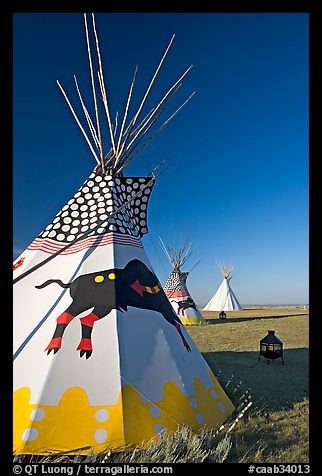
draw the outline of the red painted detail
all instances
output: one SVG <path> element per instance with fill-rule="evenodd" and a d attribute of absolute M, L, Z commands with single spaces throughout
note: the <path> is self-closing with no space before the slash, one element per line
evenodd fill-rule
<path fill-rule="evenodd" d="M 92 343 L 91 339 L 87 338 L 82 338 L 76 350 L 86 350 L 93 351 L 92 344 Z"/>
<path fill-rule="evenodd" d="M 176 328 L 180 334 L 180 336 L 181 336 L 184 347 L 189 351 L 191 351 L 190 347 L 188 343 L 183 336 L 181 332 L 180 324 L 176 322 L 175 325 Z"/>
<path fill-rule="evenodd" d="M 189 292 L 187 291 L 178 291 L 174 292 L 166 292 L 166 294 L 169 299 L 172 298 L 178 298 L 183 297 L 190 296 Z"/>
<path fill-rule="evenodd" d="M 64 324 L 68 325 L 74 317 L 70 314 L 66 312 L 63 312 L 57 319 L 57 323 L 60 324 Z"/>
<path fill-rule="evenodd" d="M 45 351 L 54 348 L 61 348 L 62 338 L 60 337 L 56 338 L 53 338 L 50 342 L 48 346 L 46 347 Z"/>
<path fill-rule="evenodd" d="M 130 285 L 135 291 L 138 294 L 142 297 L 144 292 L 151 294 L 157 294 L 161 289 L 161 285 L 158 284 L 154 286 L 146 286 L 141 284 L 138 279 L 134 282 L 134 283 Z"/>
<path fill-rule="evenodd" d="M 139 238 L 132 237 L 128 235 L 122 235 L 114 233 L 110 233 L 103 236 L 101 240 L 97 244 L 97 236 L 87 238 L 76 243 L 66 250 L 61 252 L 61 255 L 73 254 L 84 250 L 85 249 L 101 246 L 104 246 L 114 244 L 144 248 Z M 27 250 L 40 250 L 49 254 L 52 254 L 61 249 L 65 246 L 65 243 L 61 243 L 50 239 L 46 239 L 40 238 L 41 239 L 36 239 L 28 246 Z"/>
<path fill-rule="evenodd" d="M 20 258 L 14 265 L 13 263 L 13 271 L 15 270 L 22 265 L 25 259 L 25 257 Z"/>
<path fill-rule="evenodd" d="M 146 287 L 140 284 L 139 280 L 137 279 L 134 283 L 129 286 L 134 289 L 134 291 L 142 297 L 143 297 L 143 291 L 144 291 Z"/>
<path fill-rule="evenodd" d="M 189 351 L 191 351 L 191 349 L 188 343 L 185 339 L 183 339 L 183 343 L 185 348 Z"/>
<path fill-rule="evenodd" d="M 94 314 L 95 313 L 90 313 L 90 314 L 82 318 L 80 318 L 81 323 L 89 327 L 93 327 L 94 323 L 98 320 L 101 319 Z"/>

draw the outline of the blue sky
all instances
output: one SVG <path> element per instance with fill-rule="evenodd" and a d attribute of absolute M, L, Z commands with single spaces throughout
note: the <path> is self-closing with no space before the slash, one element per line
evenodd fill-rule
<path fill-rule="evenodd" d="M 308 303 L 308 15 L 284 13 L 106 13 L 95 15 L 112 114 L 123 110 L 135 66 L 139 66 L 133 106 L 138 103 L 173 33 L 176 37 L 158 78 L 149 103 L 152 108 L 191 63 L 194 67 L 184 80 L 176 106 L 196 90 L 195 95 L 162 132 L 126 170 L 126 175 L 144 175 L 163 160 L 170 157 L 170 167 L 157 181 L 149 205 L 149 234 L 143 240 L 146 251 L 163 285 L 170 267 L 158 243 L 159 236 L 167 243 L 180 243 L 181 237 L 194 243 L 196 248 L 187 265 L 188 270 L 199 260 L 188 281 L 190 291 L 197 303 L 205 305 L 222 280 L 215 261 L 232 261 L 235 265 L 232 286 L 241 304 Z M 14 15 L 14 251 L 14 258 L 18 256 L 71 197 L 95 167 L 95 161 L 56 84 L 58 78 L 73 102 L 77 103 L 73 78 L 75 73 L 83 91 L 90 90 L 88 63 L 82 15 L 77 13 L 19 13 Z M 85 95 L 85 103 L 91 103 L 90 94 Z"/>

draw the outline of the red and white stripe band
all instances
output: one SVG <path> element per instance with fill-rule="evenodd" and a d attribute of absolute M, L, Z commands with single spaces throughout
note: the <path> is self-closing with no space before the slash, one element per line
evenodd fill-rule
<path fill-rule="evenodd" d="M 115 244 L 126 246 L 132 246 L 140 248 L 144 248 L 139 238 L 128 235 L 113 233 L 109 233 L 101 236 L 88 237 L 75 243 L 65 250 L 61 252 L 62 255 L 73 254 L 90 248 Z M 36 238 L 27 248 L 27 250 L 34 251 L 42 251 L 52 255 L 66 246 L 66 243 L 62 243 L 49 239 Z"/>
<path fill-rule="evenodd" d="M 167 292 L 165 293 L 168 298 L 177 298 L 190 296 L 189 292 L 184 290 L 183 291 Z"/>

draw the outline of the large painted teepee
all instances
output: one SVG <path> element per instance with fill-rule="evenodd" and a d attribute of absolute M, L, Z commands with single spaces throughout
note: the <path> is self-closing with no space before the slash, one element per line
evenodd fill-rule
<path fill-rule="evenodd" d="M 164 292 L 145 253 L 141 239 L 147 232 L 147 208 L 150 194 L 161 167 L 144 177 L 124 177 L 123 170 L 172 117 L 173 113 L 154 133 L 152 128 L 173 97 L 188 69 L 150 112 L 142 118 L 143 107 L 173 40 L 169 44 L 135 114 L 128 120 L 129 106 L 136 77 L 136 71 L 130 87 L 123 118 L 118 127 L 112 120 L 105 89 L 102 64 L 93 14 L 91 35 L 88 30 L 88 17 L 84 16 L 96 119 L 90 118 L 75 77 L 76 86 L 88 126 L 89 134 L 85 131 L 62 86 L 58 84 L 97 162 L 94 170 L 48 225 L 14 262 L 14 390 L 14 454 L 45 454 L 63 452 L 74 454 L 108 450 L 117 451 L 131 448 L 154 437 L 164 430 L 173 432 L 179 425 L 187 425 L 197 432 L 202 425 L 218 428 L 233 411 L 234 407 L 184 328 Z M 104 149 L 100 108 L 105 109 L 111 144 L 110 149 Z M 95 36 L 99 83 L 99 90 L 96 84 L 90 38 Z"/>
<path fill-rule="evenodd" d="M 178 246 L 165 246 L 162 240 L 160 239 L 162 247 L 173 268 L 164 288 L 165 293 L 171 303 L 181 322 L 185 325 L 197 325 L 205 321 L 189 291 L 186 284 L 188 276 L 192 270 L 188 271 L 183 271 L 182 268 L 192 253 L 192 243 L 187 242 Z M 192 269 L 198 264 L 197 262 L 196 264 Z"/>
<path fill-rule="evenodd" d="M 204 309 L 208 311 L 229 311 L 242 310 L 242 307 L 239 302 L 230 285 L 230 281 L 232 277 L 232 272 L 235 266 L 218 263 L 218 267 L 223 277 L 223 281 L 213 296 L 207 304 Z"/>

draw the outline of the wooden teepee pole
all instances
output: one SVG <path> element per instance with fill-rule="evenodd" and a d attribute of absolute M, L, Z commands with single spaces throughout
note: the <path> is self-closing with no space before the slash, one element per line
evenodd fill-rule
<path fill-rule="evenodd" d="M 98 164 L 100 164 L 100 161 L 95 152 L 89 139 L 74 110 L 63 88 L 58 80 L 56 81 L 68 105 L 74 117 L 84 136 L 94 156 L 94 157 Z"/>
<path fill-rule="evenodd" d="M 166 56 L 173 42 L 175 35 L 174 33 L 167 48 L 166 49 L 165 53 L 164 53 L 152 79 L 144 96 L 137 112 L 134 118 L 133 125 L 134 125 L 137 119 L 141 112 L 147 98 L 149 94 L 157 76 L 163 63 Z"/>
<path fill-rule="evenodd" d="M 86 36 L 87 45 L 89 61 L 91 77 L 93 95 L 95 110 L 97 126 L 98 136 L 99 141 L 100 155 L 103 173 L 105 173 L 104 162 L 104 155 L 102 139 L 100 119 L 99 114 L 97 98 L 95 85 L 94 78 L 92 61 L 89 38 L 87 22 L 86 13 L 84 13 L 84 20 L 85 24 Z"/>
<path fill-rule="evenodd" d="M 76 76 L 74 74 L 74 79 L 76 87 L 79 97 L 88 125 L 93 138 L 98 150 L 99 150 L 99 141 L 97 137 L 96 131 L 89 114 L 87 109 L 84 103 L 78 84 Z"/>
<path fill-rule="evenodd" d="M 160 242 L 163 249 L 165 253 L 168 258 L 170 263 L 173 265 L 172 257 L 171 256 L 162 240 L 160 236 L 159 238 Z"/>
<path fill-rule="evenodd" d="M 116 150 L 116 159 L 115 164 L 116 166 L 120 159 L 120 153 L 121 141 L 125 124 L 126 122 L 129 107 L 136 78 L 138 67 L 136 66 L 133 78 L 131 84 L 129 92 L 127 101 L 124 115 L 120 132 Z"/>
<path fill-rule="evenodd" d="M 174 98 L 180 88 L 181 84 L 179 84 L 163 107 L 159 110 L 156 115 L 156 111 L 159 105 L 153 109 L 152 113 L 148 116 L 147 120 L 141 123 L 142 125 L 137 128 L 137 129 L 133 131 L 133 138 L 127 146 L 125 150 L 122 154 L 122 159 L 121 164 L 123 165 L 126 161 L 128 157 L 130 157 L 133 152 L 138 146 L 142 141 L 146 135 L 153 126 L 157 121 L 163 112 Z"/>
<path fill-rule="evenodd" d="M 117 173 L 121 172 L 125 167 L 129 165 L 140 152 L 158 135 L 162 130 L 173 118 L 184 106 L 193 96 L 195 93 L 194 91 L 185 102 L 167 119 L 148 139 L 141 147 L 141 148 L 134 153 L 128 160 L 123 163 L 122 167 L 120 167 L 117 171 Z"/>
<path fill-rule="evenodd" d="M 177 87 L 180 82 L 187 74 L 190 70 L 191 70 L 192 66 L 191 64 L 189 67 L 173 85 L 167 92 L 163 97 L 154 110 L 153 114 L 150 119 L 151 121 L 153 117 L 157 112 L 163 103 L 172 91 Z M 135 140 L 138 134 L 131 140 L 131 142 L 127 145 L 126 149 L 129 149 L 132 144 Z"/>
<path fill-rule="evenodd" d="M 109 109 L 106 92 L 104 80 L 103 71 L 100 52 L 97 33 L 96 28 L 94 15 L 92 12 L 92 19 L 94 34 L 95 35 L 97 55 L 99 63 L 99 72 L 100 82 L 102 97 L 105 108 L 106 113 L 109 127 L 110 134 L 112 146 L 114 152 L 114 156 L 116 153 L 115 140 L 112 125 Z"/>
<path fill-rule="evenodd" d="M 128 132 L 128 134 L 123 144 L 123 149 L 127 144 L 128 140 L 131 135 L 132 131 L 141 112 L 144 105 L 153 85 L 162 65 L 167 54 L 173 42 L 175 35 L 174 33 L 173 35 L 168 46 L 165 51 L 155 72 L 152 78 L 144 96 L 142 100 L 136 113 L 131 122 L 131 126 Z"/>

